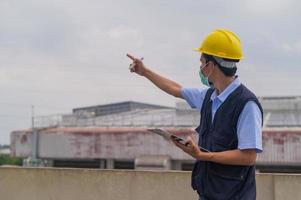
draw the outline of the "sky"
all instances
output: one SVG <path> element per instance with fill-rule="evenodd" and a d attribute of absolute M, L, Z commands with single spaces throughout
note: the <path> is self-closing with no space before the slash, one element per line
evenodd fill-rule
<path fill-rule="evenodd" d="M 191 50 L 199 46 L 206 35 L 217 28 L 225 28 L 234 31 L 241 39 L 245 58 L 238 65 L 238 73 L 240 80 L 258 96 L 301 96 L 301 65 L 301 2 L 297 0 L 204 0 L 200 1 L 194 0 L 90 0 L 86 1 L 68 0 L 0 0 L 0 144 L 10 144 L 10 131 L 31 127 L 32 105 L 36 116 L 63 114 L 72 113 L 72 108 L 132 100 L 170 106 L 174 106 L 177 99 L 162 92 L 144 78 L 129 72 L 128 68 L 130 61 L 126 56 L 127 52 L 139 57 L 143 57 L 145 65 L 155 71 L 179 83 L 184 87 L 203 87 L 198 76 L 200 54 Z"/>

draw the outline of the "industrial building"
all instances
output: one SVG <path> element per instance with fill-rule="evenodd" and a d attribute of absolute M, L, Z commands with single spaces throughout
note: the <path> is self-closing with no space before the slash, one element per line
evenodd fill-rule
<path fill-rule="evenodd" d="M 175 107 L 170 107 L 134 102 L 121 102 L 112 104 L 93 106 L 73 109 L 72 114 L 39 117 L 35 118 L 35 129 L 38 133 L 37 150 L 37 156 L 50 166 L 59 167 L 76 167 L 130 169 L 162 169 L 191 170 L 194 160 L 172 144 L 155 134 L 148 132 L 147 128 L 159 127 L 184 137 L 191 135 L 196 141 L 198 136 L 194 130 L 200 119 L 199 111 L 190 109 L 185 102 L 178 102 Z M 259 154 L 257 161 L 257 169 L 261 171 L 286 172 L 301 172 L 301 97 L 264 97 L 259 99 L 264 108 L 263 153 Z M 11 152 L 12 156 L 27 157 L 33 154 L 32 129 L 11 132 Z"/>

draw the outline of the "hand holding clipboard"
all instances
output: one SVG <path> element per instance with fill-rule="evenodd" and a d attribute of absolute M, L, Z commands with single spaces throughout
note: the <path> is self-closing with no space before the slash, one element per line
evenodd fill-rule
<path fill-rule="evenodd" d="M 157 128 L 153 129 L 146 129 L 150 132 L 155 133 L 161 136 L 165 139 L 169 141 L 172 140 L 172 139 L 177 141 L 187 146 L 188 144 L 184 138 L 177 136 L 163 129 Z M 204 148 L 199 146 L 200 150 L 202 150 L 206 152 L 210 152 L 210 151 Z"/>

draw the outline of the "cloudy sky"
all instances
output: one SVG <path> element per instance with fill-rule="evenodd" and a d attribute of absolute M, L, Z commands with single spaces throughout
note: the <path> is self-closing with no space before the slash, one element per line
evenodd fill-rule
<path fill-rule="evenodd" d="M 62 113 L 70 113 L 72 108 L 130 100 L 173 106 L 176 99 L 164 94 L 143 78 L 128 72 L 130 61 L 125 55 L 130 52 L 138 57 L 144 57 L 145 64 L 154 70 L 188 87 L 202 87 L 198 78 L 199 62 L 199 55 L 191 50 L 198 47 L 205 35 L 217 28 L 227 28 L 237 33 L 242 40 L 245 58 L 239 65 L 238 73 L 242 82 L 255 92 L 259 96 L 301 96 L 300 66 L 301 60 L 301 3 L 297 0 L 229 0 L 225 1 L 219 0 L 97 0 L 79 1 L 71 0 L 0 0 L 0 7 L 0 144 L 9 144 L 9 131 L 31 127 L 31 105 L 35 106 L 35 115 L 48 115 Z"/>

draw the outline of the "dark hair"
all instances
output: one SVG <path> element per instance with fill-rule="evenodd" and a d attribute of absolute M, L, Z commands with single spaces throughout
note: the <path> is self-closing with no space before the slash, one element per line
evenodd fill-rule
<path fill-rule="evenodd" d="M 229 76 L 230 77 L 235 75 L 237 70 L 237 69 L 236 65 L 234 68 L 227 68 L 222 66 L 216 61 L 212 55 L 204 54 L 203 54 L 206 61 L 207 62 L 211 61 L 215 63 L 214 64 L 218 65 L 219 69 L 222 71 L 225 76 Z M 235 62 L 239 62 L 239 60 L 229 59 L 223 58 L 223 60 L 228 61 Z"/>

